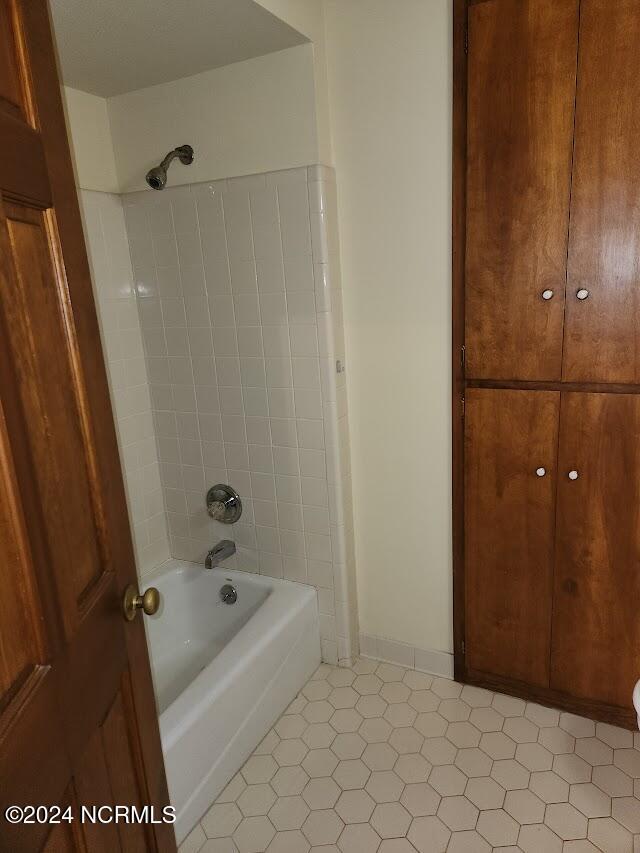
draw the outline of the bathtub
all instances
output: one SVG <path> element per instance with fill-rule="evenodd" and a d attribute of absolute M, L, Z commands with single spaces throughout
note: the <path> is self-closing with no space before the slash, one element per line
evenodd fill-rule
<path fill-rule="evenodd" d="M 161 593 L 161 607 L 155 616 L 145 619 L 160 718 L 160 730 L 171 803 L 176 809 L 176 836 L 179 844 L 248 757 L 320 663 L 320 642 L 316 591 L 312 587 L 238 571 L 206 570 L 199 564 L 170 560 L 145 579 L 145 584 L 155 585 Z M 220 600 L 220 588 L 230 582 L 238 592 L 237 603 L 229 605 Z"/>

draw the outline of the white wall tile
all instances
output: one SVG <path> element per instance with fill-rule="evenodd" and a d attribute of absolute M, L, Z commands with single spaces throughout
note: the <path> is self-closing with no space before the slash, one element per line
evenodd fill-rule
<path fill-rule="evenodd" d="M 233 293 L 255 293 L 257 290 L 257 281 L 256 266 L 253 260 L 248 261 L 242 260 L 230 260 L 231 289 Z"/>
<path fill-rule="evenodd" d="M 274 471 L 279 474 L 296 476 L 299 472 L 298 451 L 295 447 L 277 446 L 274 444 L 273 450 L 274 460 Z"/>
<path fill-rule="evenodd" d="M 261 259 L 256 261 L 257 282 L 258 290 L 264 293 L 281 292 L 285 289 L 285 285 L 284 268 L 282 258 L 274 260 Z"/>
<path fill-rule="evenodd" d="M 320 420 L 303 420 L 297 419 L 297 431 L 299 446 L 306 449 L 315 449 L 320 450 L 325 447 L 324 438 L 323 422 Z"/>
<path fill-rule="evenodd" d="M 212 331 L 213 333 L 213 344 L 211 348 L 211 356 L 215 350 L 216 355 L 222 357 L 237 357 L 239 353 L 238 335 L 235 326 L 215 326 Z M 205 355 L 210 353 L 198 352 L 198 341 L 196 341 L 195 351 L 192 345 L 191 350 L 192 356 Z M 209 342 L 205 339 L 203 348 L 206 348 Z M 209 331 L 209 338 L 211 338 L 211 331 L 207 329 L 202 331 Z M 199 330 L 193 329 L 194 332 Z"/>
<path fill-rule="evenodd" d="M 316 311 L 314 295 L 312 293 L 304 291 L 305 292 L 292 292 L 287 294 L 287 307 L 289 324 L 316 324 Z"/>
<path fill-rule="evenodd" d="M 266 383 L 269 388 L 290 388 L 293 384 L 292 363 L 290 358 L 268 358 L 265 360 L 266 372 Z"/>
<path fill-rule="evenodd" d="M 287 323 L 287 304 L 284 292 L 280 293 L 266 293 L 262 292 L 259 299 L 260 305 L 261 321 L 264 326 L 271 325 L 285 326 Z"/>
<path fill-rule="evenodd" d="M 237 337 L 237 345 L 238 351 L 241 357 L 258 357 L 262 358 L 264 354 L 263 348 L 261 326 L 243 326 L 238 328 Z"/>
<path fill-rule="evenodd" d="M 221 326 L 229 327 L 235 325 L 234 304 L 232 297 L 223 295 L 217 295 L 209 298 L 209 303 L 211 315 L 211 322 L 214 327 Z"/>
<path fill-rule="evenodd" d="M 318 346 L 318 338 L 316 326 L 302 325 L 293 325 L 289 327 L 291 351 L 292 356 L 303 357 L 318 357 L 319 353 Z"/>
<path fill-rule="evenodd" d="M 247 192 L 235 188 L 223 193 L 223 200 L 228 252 L 230 260 L 253 260 L 253 251 L 249 202 L 249 196 Z"/>
<path fill-rule="evenodd" d="M 218 387 L 218 395 L 220 406 L 220 412 L 223 414 L 229 414 L 242 415 L 243 411 L 243 395 L 240 387 Z"/>
<path fill-rule="evenodd" d="M 275 418 L 295 418 L 294 392 L 292 388 L 270 388 L 268 390 L 268 402 L 270 415 Z"/>
<path fill-rule="evenodd" d="M 265 357 L 288 357 L 290 354 L 289 330 L 287 326 L 262 326 L 262 333 Z"/>
<path fill-rule="evenodd" d="M 299 504 L 287 503 L 283 503 L 279 501 L 277 505 L 278 518 L 280 530 L 303 531 L 303 526 L 302 508 Z"/>
<path fill-rule="evenodd" d="M 278 500 L 290 504 L 300 504 L 302 499 L 301 496 L 301 486 L 299 477 L 279 474 L 275 478 L 276 495 Z M 299 529 L 298 527 L 293 529 Z"/>
<path fill-rule="evenodd" d="M 282 185 L 278 187 L 278 198 L 282 239 L 283 253 L 286 258 L 299 255 L 307 255 L 311 253 L 311 240 L 308 192 L 306 184 L 296 182 Z"/>
<path fill-rule="evenodd" d="M 319 388 L 302 388 L 296 387 L 294 391 L 295 409 L 296 417 L 304 419 L 320 419 L 323 415 L 322 400 Z"/>
<path fill-rule="evenodd" d="M 260 388 L 257 387 L 253 388 L 244 389 L 242 394 L 244 401 L 244 408 L 246 416 L 267 416 L 269 411 L 267 399 L 267 392 L 265 388 Z"/>
<path fill-rule="evenodd" d="M 250 204 L 254 251 L 256 260 L 281 261 L 282 256 L 277 191 L 275 187 L 267 187 L 253 191 L 250 194 Z"/>
<path fill-rule="evenodd" d="M 320 389 L 320 380 L 319 359 L 315 358 L 304 358 L 292 357 L 293 381 L 294 389 Z"/>
<path fill-rule="evenodd" d="M 233 297 L 233 302 L 235 314 L 235 321 L 238 326 L 245 325 L 253 326 L 260 325 L 260 317 L 258 299 L 257 294 L 242 293 Z"/>
<path fill-rule="evenodd" d="M 284 275 L 285 287 L 287 291 L 314 291 L 314 277 L 312 257 L 309 254 L 289 256 L 284 259 Z"/>
<path fill-rule="evenodd" d="M 272 438 L 274 445 L 286 447 L 297 447 L 297 442 L 296 421 L 292 419 L 271 418 L 270 421 L 270 426 Z"/>
<path fill-rule="evenodd" d="M 327 478 L 326 455 L 325 451 L 300 448 L 299 452 L 300 470 L 302 476 L 309 477 Z"/>

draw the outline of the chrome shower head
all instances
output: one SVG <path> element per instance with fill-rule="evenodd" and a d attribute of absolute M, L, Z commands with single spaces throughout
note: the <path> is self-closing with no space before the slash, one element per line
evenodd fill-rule
<path fill-rule="evenodd" d="M 169 152 L 164 158 L 159 165 L 148 171 L 146 175 L 146 180 L 149 186 L 155 190 L 162 190 L 166 186 L 167 178 L 167 169 L 175 157 L 179 158 L 180 162 L 185 165 L 190 165 L 193 161 L 194 156 L 193 149 L 190 145 L 182 145 Z"/>

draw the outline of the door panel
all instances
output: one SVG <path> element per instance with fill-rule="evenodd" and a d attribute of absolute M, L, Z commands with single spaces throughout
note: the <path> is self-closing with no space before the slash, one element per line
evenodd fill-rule
<path fill-rule="evenodd" d="M 79 417 L 74 397 L 71 367 L 65 353 L 53 355 L 49 348 L 56 342 L 64 339 L 65 333 L 55 286 L 54 270 L 49 252 L 45 212 L 7 202 L 4 206 L 6 227 L 6 239 L 0 238 L 7 261 L 11 260 L 16 274 L 7 276 L 1 297 L 14 349 L 22 355 L 16 366 L 25 416 L 34 423 L 45 419 L 48 441 L 36 433 L 31 443 L 43 500 L 53 506 L 60 487 L 64 490 L 65 502 L 64 512 L 59 512 L 55 531 L 62 541 L 53 543 L 53 571 L 59 579 L 59 587 L 67 601 L 63 613 L 69 632 L 77 623 L 80 604 L 102 572 L 99 556 L 89 482 L 86 470 L 82 471 L 86 464 Z M 64 446 L 70 457 L 75 459 L 79 470 L 66 468 L 64 457 L 51 451 L 50 443 L 54 441 Z M 70 564 L 66 558 L 69 553 L 75 554 Z"/>
<path fill-rule="evenodd" d="M 55 593 L 51 578 L 40 571 L 48 554 L 41 528 L 30 529 L 28 508 L 36 507 L 33 471 L 24 441 L 10 442 L 11 435 L 23 436 L 23 425 L 15 380 L 11 371 L 4 319 L 0 311 L 0 522 L 0 667 L 0 810 L 11 804 L 47 803 L 57 803 L 65 790 L 71 773 L 71 767 L 64 745 L 64 723 L 57 702 L 56 672 L 50 664 L 58 633 L 55 616 L 46 605 L 54 600 Z M 19 827 L 9 828 L 0 817 L 0 850 L 28 850 L 27 833 Z M 42 843 L 47 827 L 35 827 L 29 834 L 31 843 Z M 3 268 L 0 268 L 0 293 L 4 292 Z"/>
<path fill-rule="evenodd" d="M 620 394 L 564 393 L 562 399 L 558 476 L 557 536 L 555 574 L 551 687 L 576 696 L 597 700 L 622 707 L 630 707 L 632 689 L 638 677 L 638 658 L 640 646 L 640 620 L 637 613 L 640 596 L 640 396 Z M 567 473 L 572 470 L 578 471 L 578 479 L 570 480 Z"/>
<path fill-rule="evenodd" d="M 89 807 L 113 804 L 113 797 L 110 787 L 101 729 L 94 729 L 85 746 L 83 754 L 76 764 L 74 786 L 79 802 Z M 87 822 L 83 827 L 84 838 L 92 853 L 110 853 L 110 851 L 122 849 L 119 842 L 118 829 L 115 823 L 104 824 Z"/>
<path fill-rule="evenodd" d="M 130 684 L 125 680 L 121 691 L 117 696 L 101 729 L 110 787 L 115 803 L 127 803 L 140 808 L 143 804 L 140 797 L 140 787 L 138 776 L 138 769 L 133 759 L 133 739 L 127 725 L 127 719 L 131 714 L 126 698 L 130 693 Z M 130 824 L 122 823 L 118 827 L 122 849 L 130 853 L 143 853 L 147 850 L 144 830 L 141 825 L 134 823 Z"/>
<path fill-rule="evenodd" d="M 5 567 L 6 577 L 0 598 L 0 624 L 6 627 L 6 635 L 0 648 L 0 690 L 4 696 L 16 692 L 43 658 L 43 640 L 40 621 L 36 619 L 37 609 L 31 606 L 36 587 L 32 556 L 27 536 L 24 516 L 16 495 L 16 472 L 11 459 L 3 450 L 6 446 L 6 427 L 0 403 L 0 566 Z"/>
<path fill-rule="evenodd" d="M 508 677 L 535 685 L 548 686 L 549 668 L 557 438 L 560 400 L 560 392 L 478 389 L 468 389 L 465 416 L 465 504 L 466 656 L 467 666 L 475 671 Z M 539 466 L 546 469 L 545 477 L 535 474 Z"/>
<path fill-rule="evenodd" d="M 120 608 L 124 586 L 137 580 L 114 427 L 67 140 L 45 0 L 0 0 L 0 138 L 3 154 L 0 171 L 0 590 L 0 851 L 164 851 L 176 851 L 171 825 L 118 826 L 114 824 L 9 824 L 1 818 L 7 805 L 100 805 L 153 805 L 157 814 L 168 801 L 147 650 L 141 621 L 126 625 Z"/>
<path fill-rule="evenodd" d="M 551 380 L 561 377 L 562 341 L 578 33 L 578 0 L 491 0 L 469 6 L 466 268 L 466 366 L 468 378 Z M 546 301 L 541 294 L 548 288 L 554 295 Z"/>
<path fill-rule="evenodd" d="M 640 4 L 635 0 L 581 0 L 580 47 L 568 269 L 565 343 L 563 378 L 570 381 L 640 383 L 640 159 L 638 155 L 638 132 L 640 128 L 640 75 L 638 71 L 638 45 L 640 41 Z M 582 301 L 576 297 L 582 288 L 590 294 Z"/>

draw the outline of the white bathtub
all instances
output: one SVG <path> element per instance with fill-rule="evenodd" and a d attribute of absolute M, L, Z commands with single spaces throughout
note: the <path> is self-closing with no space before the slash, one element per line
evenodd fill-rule
<path fill-rule="evenodd" d="M 145 619 L 160 715 L 160 730 L 170 795 L 177 814 L 175 829 L 179 844 L 275 722 L 320 663 L 320 645 L 316 591 L 312 587 L 236 571 L 206 570 L 200 564 L 170 560 L 145 579 L 145 585 L 156 585 L 162 596 L 158 615 Z M 220 600 L 220 587 L 229 582 L 238 590 L 238 602 L 230 606 Z"/>

